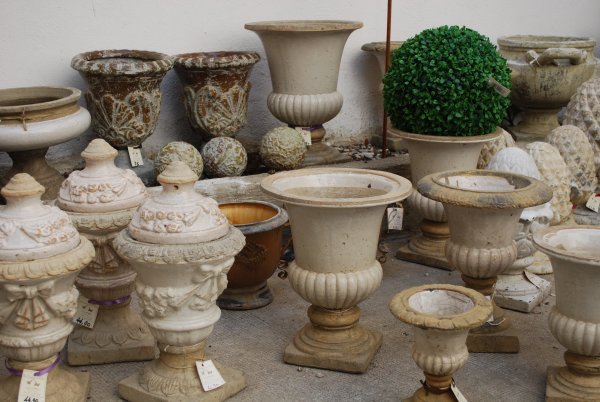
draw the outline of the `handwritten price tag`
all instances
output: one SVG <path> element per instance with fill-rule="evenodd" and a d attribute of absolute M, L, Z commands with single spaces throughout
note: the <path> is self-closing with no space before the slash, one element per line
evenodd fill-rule
<path fill-rule="evenodd" d="M 128 147 L 128 151 L 130 159 L 131 165 L 132 167 L 136 167 L 144 165 L 141 150 L 140 148 L 132 147 Z"/>
<path fill-rule="evenodd" d="M 590 197 L 586 203 L 586 207 L 593 211 L 597 213 L 600 212 L 600 195 L 595 194 Z"/>
<path fill-rule="evenodd" d="M 455 381 L 452 381 L 451 386 L 451 390 L 455 397 L 458 402 L 468 402 L 466 398 L 462 393 L 456 386 L 454 382 Z"/>
<path fill-rule="evenodd" d="M 34 375 L 36 371 L 24 369 L 22 374 L 18 396 L 18 402 L 45 402 L 45 398 L 47 379 L 47 374 L 39 376 Z"/>
<path fill-rule="evenodd" d="M 196 361 L 196 365 L 203 389 L 207 392 L 220 387 L 225 384 L 225 381 L 214 364 L 210 359 L 205 361 Z"/>
<path fill-rule="evenodd" d="M 402 230 L 403 220 L 403 208 L 399 207 L 391 207 L 387 209 L 387 220 L 388 224 L 387 226 L 388 230 Z"/>
<path fill-rule="evenodd" d="M 96 304 L 91 304 L 86 300 L 80 297 L 78 301 L 77 311 L 73 319 L 73 323 L 80 325 L 87 328 L 92 329 L 95 323 L 97 317 L 99 306 Z"/>

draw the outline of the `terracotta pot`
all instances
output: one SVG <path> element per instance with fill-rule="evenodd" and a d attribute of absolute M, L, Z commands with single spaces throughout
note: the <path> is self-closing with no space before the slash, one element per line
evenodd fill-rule
<path fill-rule="evenodd" d="M 600 283 L 600 229 L 596 226 L 561 226 L 546 229 L 535 234 L 532 240 L 539 249 L 550 257 L 555 276 L 556 302 L 549 315 L 549 326 L 553 335 L 567 350 L 564 355 L 566 367 L 548 367 L 546 394 L 547 400 L 600 400 L 600 376 L 598 368 L 600 364 L 600 315 L 598 308 L 598 287 Z"/>
<path fill-rule="evenodd" d="M 412 189 L 407 179 L 386 172 L 358 169 L 328 168 L 316 168 L 276 173 L 266 178 L 261 183 L 262 190 L 276 199 L 283 201 L 289 215 L 294 245 L 295 260 L 288 267 L 290 285 L 300 296 L 311 304 L 308 310 L 310 322 L 296 336 L 292 343 L 285 350 L 284 359 L 287 363 L 324 368 L 348 372 L 365 372 L 381 344 L 381 334 L 367 329 L 358 324 L 360 313 L 357 304 L 368 298 L 380 285 L 383 272 L 376 256 L 382 218 L 388 204 L 406 198 Z"/>
<path fill-rule="evenodd" d="M 235 262 L 227 275 L 228 283 L 227 287 L 217 301 L 220 308 L 235 310 L 245 310 L 263 307 L 272 302 L 273 296 L 268 286 L 267 282 L 278 266 L 282 253 L 282 227 L 288 220 L 286 211 L 271 203 L 262 201 L 246 201 L 233 203 L 222 204 L 218 206 L 232 225 L 239 229 L 246 236 L 246 244 L 241 252 L 235 258 Z"/>
<path fill-rule="evenodd" d="M 3 187 L 16 173 L 28 173 L 44 186 L 47 191 L 41 196 L 45 200 L 55 199 L 60 185 L 64 178 L 58 171 L 48 165 L 45 159 L 45 154 L 50 146 L 59 144 L 75 138 L 82 134 L 90 125 L 90 115 L 87 110 L 79 106 L 78 101 L 81 95 L 81 91 L 75 88 L 65 87 L 25 87 L 0 90 L 0 150 L 7 152 L 13 160 L 13 165 L 0 182 Z"/>

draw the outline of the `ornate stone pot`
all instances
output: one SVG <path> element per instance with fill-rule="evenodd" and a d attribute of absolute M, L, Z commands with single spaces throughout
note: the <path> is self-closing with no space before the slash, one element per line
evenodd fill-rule
<path fill-rule="evenodd" d="M 267 105 L 271 113 L 278 119 L 290 125 L 310 132 L 312 144 L 309 148 L 304 162 L 305 166 L 328 163 L 344 162 L 350 159 L 322 142 L 325 135 L 324 123 L 334 118 L 340 112 L 343 102 L 343 97 L 337 90 L 337 82 L 343 49 L 348 37 L 353 31 L 362 27 L 362 22 L 322 20 L 297 20 L 293 21 L 272 21 L 249 23 L 245 25 L 246 29 L 253 31 L 259 36 L 265 49 L 270 69 L 273 92 L 268 96 Z"/>
<path fill-rule="evenodd" d="M 82 402 L 87 400 L 90 383 L 90 374 L 86 372 L 73 372 L 64 370 L 60 364 L 60 354 L 73 327 L 71 320 L 76 313 L 78 293 L 73 285 L 76 275 L 94 258 L 94 248 L 86 238 L 79 235 L 66 214 L 55 207 L 42 204 L 41 198 L 44 188 L 26 173 L 15 174 L 1 192 L 7 202 L 6 206 L 0 207 L 0 314 L 0 355 L 5 356 L 9 376 L 0 376 L 0 401 L 17 401 L 23 368 L 33 370 L 41 374 L 48 373 L 45 400 L 49 402 Z"/>
<path fill-rule="evenodd" d="M 46 188 L 46 192 L 41 196 L 45 200 L 50 200 L 56 198 L 60 184 L 64 178 L 58 171 L 48 165 L 45 159 L 45 154 L 50 146 L 59 144 L 75 138 L 82 134 L 90 125 L 90 115 L 86 109 L 79 106 L 78 101 L 81 95 L 81 91 L 75 88 L 65 87 L 26 87 L 26 88 L 0 89 L 0 150 L 8 153 L 12 159 L 13 163 L 12 167 L 0 181 L 0 185 L 4 186 L 16 173 L 28 173 Z"/>
<path fill-rule="evenodd" d="M 285 210 L 271 203 L 263 201 L 245 201 L 241 202 L 221 204 L 218 206 L 230 223 L 240 230 L 246 238 L 246 244 L 243 250 L 235 257 L 235 261 L 227 276 L 228 284 L 222 295 L 218 298 L 217 303 L 221 308 L 235 310 L 245 310 L 263 307 L 272 302 L 273 296 L 268 286 L 267 282 L 278 266 L 282 253 L 282 227 L 288 220 Z"/>
<path fill-rule="evenodd" d="M 558 126 L 557 113 L 562 107 L 566 106 L 578 87 L 593 76 L 597 61 L 594 56 L 595 39 L 589 38 L 525 35 L 504 36 L 498 39 L 499 51 L 508 60 L 508 66 L 512 71 L 512 102 L 522 110 L 521 121 L 516 128 L 519 139 L 526 140 L 530 138 L 539 140 Z"/>
<path fill-rule="evenodd" d="M 484 143 L 494 140 L 502 134 L 502 129 L 498 128 L 494 133 L 477 136 L 467 136 L 461 137 L 428 135 L 405 132 L 394 128 L 389 129 L 402 138 L 411 158 L 410 166 L 412 183 L 415 187 L 419 180 L 429 174 L 450 170 L 465 169 L 475 169 Z M 400 248 L 397 254 L 397 258 L 443 269 L 451 269 L 444 254 L 444 247 L 449 235 L 449 230 L 446 215 L 442 204 L 426 197 L 414 190 L 408 198 L 409 206 L 423 217 L 420 226 L 422 235 L 412 238 L 408 244 Z"/>
<path fill-rule="evenodd" d="M 232 51 L 180 54 L 173 57 L 175 70 L 184 88 L 184 102 L 189 122 L 194 130 L 203 137 L 204 141 L 220 136 L 234 136 L 246 123 L 246 117 L 249 93 L 251 88 L 249 78 L 253 65 L 261 59 L 256 52 Z"/>
<path fill-rule="evenodd" d="M 598 288 L 600 284 L 600 229 L 596 226 L 585 226 L 564 226 L 547 228 L 535 234 L 533 238 L 536 247 L 549 256 L 554 270 L 556 294 L 556 304 L 552 309 L 549 316 L 549 326 L 553 335 L 567 350 L 564 355 L 566 367 L 548 367 L 546 394 L 546 401 L 595 401 L 600 399 L 600 313 L 598 307 Z"/>
<path fill-rule="evenodd" d="M 481 170 L 449 171 L 429 175 L 418 181 L 417 190 L 424 196 L 443 203 L 450 229 L 450 237 L 446 243 L 446 256 L 451 267 L 459 269 L 467 287 L 477 290 L 489 298 L 493 297 L 494 287 L 498 276 L 517 259 L 517 247 L 514 239 L 519 219 L 524 208 L 544 204 L 552 198 L 552 191 L 548 186 L 535 179 L 511 173 Z M 511 325 L 511 321 L 501 308 L 494 304 L 494 312 L 492 318 L 481 327 L 471 330 L 467 343 L 470 352 L 497 352 L 516 353 L 519 349 L 518 337 L 505 332 Z"/>
<path fill-rule="evenodd" d="M 261 181 L 261 189 L 270 196 L 283 201 L 289 215 L 294 245 L 295 260 L 288 267 L 290 285 L 300 296 L 311 304 L 308 310 L 310 322 L 297 335 L 285 350 L 284 361 L 288 363 L 348 372 L 365 372 L 370 362 L 381 345 L 382 335 L 378 332 L 369 330 L 358 324 L 360 316 L 360 310 L 357 304 L 368 298 L 379 286 L 382 278 L 382 268 L 376 257 L 377 248 L 382 218 L 388 204 L 405 199 L 411 191 L 411 185 L 407 179 L 386 172 L 358 169 L 330 168 L 316 168 L 276 173 Z"/>
<path fill-rule="evenodd" d="M 118 255 L 129 263 L 137 273 L 136 289 L 143 310 L 142 317 L 158 342 L 160 357 L 147 364 L 140 372 L 121 381 L 118 388 L 121 397 L 131 401 L 204 400 L 221 401 L 237 393 L 246 386 L 243 372 L 215 364 L 226 383 L 218 388 L 204 392 L 196 368 L 196 362 L 205 360 L 205 343 L 221 313 L 215 302 L 227 284 L 227 273 L 234 261 L 234 256 L 242 250 L 245 242 L 243 234 L 229 223 L 219 209 L 216 201 L 196 193 L 193 187 L 198 178 L 184 162 L 174 161 L 157 177 L 163 191 L 144 202 L 134 214 L 128 228 L 120 232 L 113 244 Z"/>
<path fill-rule="evenodd" d="M 95 247 L 97 257 L 78 275 L 75 284 L 87 303 L 99 305 L 99 309 L 93 329 L 77 325 L 70 338 L 68 346 L 68 360 L 71 365 L 100 364 L 127 361 L 152 360 L 155 355 L 155 341 L 145 323 L 129 308 L 136 275 L 130 266 L 115 253 L 112 242 L 119 232 L 128 225 L 135 210 L 147 197 L 146 187 L 132 170 L 119 169 L 113 165 L 118 152 L 104 140 L 95 138 L 81 154 L 87 164 L 83 170 L 72 172 L 62 185 L 56 203 L 58 207 L 67 212 L 76 227 Z"/>
<path fill-rule="evenodd" d="M 492 313 L 492 303 L 477 291 L 459 286 L 444 284 L 432 284 L 409 288 L 399 293 L 391 300 L 389 307 L 395 317 L 413 327 L 414 340 L 412 358 L 423 371 L 426 379 L 412 397 L 403 401 L 445 401 L 452 402 L 456 400 L 451 389 L 452 375 L 465 364 L 468 358 L 466 343 L 468 331 L 485 323 Z"/>

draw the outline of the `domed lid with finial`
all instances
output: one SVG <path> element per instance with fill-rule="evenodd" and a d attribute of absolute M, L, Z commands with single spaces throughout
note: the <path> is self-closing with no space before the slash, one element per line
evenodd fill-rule
<path fill-rule="evenodd" d="M 114 165 L 114 160 L 119 152 L 102 139 L 94 139 L 81 154 L 87 164 L 83 170 L 72 172 L 66 180 L 62 183 L 57 200 L 57 204 L 61 209 L 72 212 L 113 212 L 138 207 L 147 197 L 147 191 L 142 181 L 132 170 L 119 168 Z"/>
<path fill-rule="evenodd" d="M 193 187 L 198 177 L 184 162 L 176 161 L 170 164 L 157 178 L 162 187 L 162 191 L 144 202 L 134 214 L 128 230 L 131 237 L 141 242 L 157 244 L 187 244 L 211 241 L 223 237 L 229 232 L 230 224 L 219 208 L 217 202 L 196 192 Z"/>

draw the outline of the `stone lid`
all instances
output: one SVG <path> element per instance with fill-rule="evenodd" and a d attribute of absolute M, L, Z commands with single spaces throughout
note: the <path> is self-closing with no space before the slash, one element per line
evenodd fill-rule
<path fill-rule="evenodd" d="M 230 224 L 219 208 L 217 202 L 196 192 L 193 187 L 198 177 L 184 162 L 174 161 L 156 178 L 163 187 L 161 192 L 145 201 L 135 213 L 129 226 L 128 231 L 132 238 L 140 242 L 156 244 L 186 244 L 208 242 L 225 236 L 230 231 Z"/>
<path fill-rule="evenodd" d="M 143 74 L 163 74 L 170 70 L 173 66 L 173 61 L 171 57 L 165 54 L 156 52 L 139 50 L 100 50 L 87 52 L 76 55 L 71 61 L 72 68 L 86 74 L 131 76 Z"/>
<path fill-rule="evenodd" d="M 139 206 L 148 195 L 144 184 L 132 170 L 118 168 L 113 164 L 118 152 L 103 139 L 94 139 L 81 154 L 87 165 L 82 171 L 73 171 L 61 185 L 57 199 L 57 204 L 61 209 L 71 212 L 89 212 L 104 213 L 125 210 Z"/>
<path fill-rule="evenodd" d="M 253 65 L 260 60 L 260 56 L 255 51 L 222 51 L 218 52 L 201 52 L 181 54 L 173 56 L 175 69 L 220 69 L 228 67 L 237 67 Z"/>
<path fill-rule="evenodd" d="M 1 191 L 2 196 L 6 199 L 6 205 L 0 207 L 0 262 L 29 261 L 46 258 L 65 253 L 79 246 L 80 242 L 79 234 L 71 222 L 67 214 L 56 207 L 42 204 L 41 197 L 45 190 L 34 178 L 24 172 L 15 175 Z"/>

